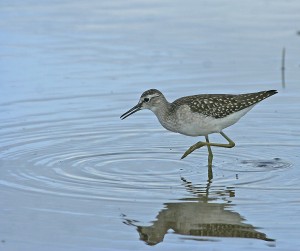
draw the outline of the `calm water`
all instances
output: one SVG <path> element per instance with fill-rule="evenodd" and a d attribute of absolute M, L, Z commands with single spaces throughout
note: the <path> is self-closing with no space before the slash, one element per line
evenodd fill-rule
<path fill-rule="evenodd" d="M 136 1 L 36 1 L 2 0 L 0 4 L 0 83 L 1 87 L 0 114 L 1 118 L 0 133 L 0 250 L 249 250 L 298 250 L 300 230 L 300 162 L 299 158 L 300 92 L 300 37 L 298 33 L 300 28 L 299 1 L 154 1 L 150 0 Z M 150 88 L 160 89 L 170 101 L 181 96 L 204 93 L 239 93 L 278 88 L 279 93 L 258 105 L 238 123 L 224 131 L 237 143 L 234 149 L 214 149 L 214 178 L 208 182 L 206 149 L 200 149 L 180 162 L 180 156 L 199 139 L 171 133 L 161 127 L 151 112 L 142 111 L 123 121 L 119 120 L 120 115 L 136 104 L 141 93 Z M 280 70 L 282 47 L 286 47 L 286 88 L 282 89 Z M 211 140 L 218 142 L 222 140 L 219 135 L 212 135 Z"/>

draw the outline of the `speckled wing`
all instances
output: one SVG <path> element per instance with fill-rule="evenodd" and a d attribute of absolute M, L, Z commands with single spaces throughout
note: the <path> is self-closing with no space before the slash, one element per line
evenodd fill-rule
<path fill-rule="evenodd" d="M 188 105 L 193 112 L 200 113 L 204 115 L 216 118 L 223 118 L 235 112 L 239 111 L 256 104 L 261 101 L 277 93 L 277 90 L 271 90 L 269 91 L 265 91 L 254 93 L 242 94 L 238 95 L 224 94 L 211 94 L 197 95 L 185 97 L 176 100 L 171 104 L 175 109 L 181 105 Z"/>

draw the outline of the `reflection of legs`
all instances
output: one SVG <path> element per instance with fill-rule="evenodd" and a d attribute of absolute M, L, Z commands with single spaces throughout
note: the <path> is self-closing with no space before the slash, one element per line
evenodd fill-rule
<path fill-rule="evenodd" d="M 197 196 L 202 200 L 200 201 L 207 202 L 209 199 L 209 195 L 210 189 L 212 182 L 212 180 L 208 180 L 206 186 L 202 186 L 201 184 L 201 188 L 198 186 L 193 185 L 193 183 L 189 181 L 182 177 L 181 178 L 182 182 L 183 180 L 183 185 L 184 185 L 187 191 Z"/>
<path fill-rule="evenodd" d="M 212 146 L 228 148 L 231 148 L 235 146 L 235 144 L 226 134 L 221 131 L 220 133 L 228 142 L 228 144 L 217 143 L 205 142 L 198 142 L 192 146 L 185 152 L 181 158 L 182 159 L 184 158 L 191 153 L 197 149 L 202 147 L 205 146 L 209 147 Z"/>

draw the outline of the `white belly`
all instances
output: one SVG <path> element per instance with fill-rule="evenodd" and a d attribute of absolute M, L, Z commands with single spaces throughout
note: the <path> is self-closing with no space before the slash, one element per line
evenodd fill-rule
<path fill-rule="evenodd" d="M 181 134 L 192 136 L 203 136 L 208 134 L 221 132 L 223 129 L 228 127 L 234 124 L 243 116 L 254 107 L 251 106 L 242 110 L 227 116 L 223 118 L 218 118 L 208 117 L 197 113 L 193 113 L 188 106 L 184 106 L 178 110 L 176 116 L 176 125 L 174 129 L 174 125 L 171 131 L 175 131 Z M 164 124 L 164 126 L 168 129 Z"/>

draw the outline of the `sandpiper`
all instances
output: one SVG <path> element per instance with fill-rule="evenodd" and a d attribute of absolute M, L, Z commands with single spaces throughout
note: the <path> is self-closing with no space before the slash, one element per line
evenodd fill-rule
<path fill-rule="evenodd" d="M 163 94 L 159 90 L 151 89 L 144 92 L 140 98 L 138 104 L 119 117 L 123 119 L 142 109 L 149 109 L 154 113 L 163 127 L 170 131 L 189 136 L 205 136 L 205 142 L 200 141 L 193 145 L 182 155 L 181 160 L 197 149 L 207 145 L 208 151 L 208 165 L 212 166 L 213 156 L 211 146 L 231 148 L 236 145 L 222 130 L 234 124 L 257 104 L 261 101 L 277 93 L 276 90 L 261 91 L 259 92 L 234 95 L 232 94 L 205 94 L 182 97 L 171 103 L 169 103 Z M 227 140 L 228 144 L 220 143 L 213 143 L 209 141 L 208 135 L 213 133 L 219 133 Z"/>

